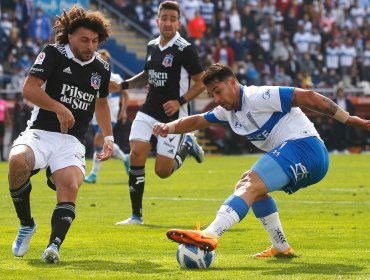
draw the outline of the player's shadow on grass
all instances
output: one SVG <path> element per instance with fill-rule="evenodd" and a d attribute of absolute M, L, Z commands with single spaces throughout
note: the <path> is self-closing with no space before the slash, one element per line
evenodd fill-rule
<path fill-rule="evenodd" d="M 57 269 L 58 267 L 62 269 L 68 269 L 84 271 L 93 271 L 97 272 L 102 271 L 111 271 L 109 272 L 121 271 L 141 274 L 164 273 L 169 271 L 160 267 L 162 266 L 156 262 L 152 262 L 139 259 L 127 259 L 123 256 L 121 262 L 118 262 L 99 260 L 62 261 L 62 262 L 58 264 L 48 264 L 44 263 L 39 259 L 32 259 L 27 262 L 31 266 L 44 269 Z"/>
<path fill-rule="evenodd" d="M 339 263 L 339 264 L 310 263 L 305 263 L 291 262 L 288 267 L 268 270 L 265 274 L 276 275 L 276 273 L 289 275 L 308 274 L 315 274 L 336 275 L 345 275 L 361 272 L 359 271 L 365 270 L 363 266 Z M 276 261 L 274 262 L 286 262 L 290 259 L 279 259 L 277 260 L 271 260 L 271 262 Z"/>
<path fill-rule="evenodd" d="M 272 259 L 268 261 L 272 266 L 267 265 L 257 266 L 250 265 L 234 267 L 217 267 L 217 264 L 215 267 L 211 268 L 212 270 L 223 271 L 231 270 L 235 271 L 239 270 L 244 271 L 263 271 L 263 274 L 276 276 L 277 275 L 296 275 L 309 274 L 340 275 L 350 275 L 358 273 L 366 268 L 365 267 L 356 265 L 336 264 L 328 264 L 318 263 L 314 264 L 310 263 L 302 263 L 292 262 L 293 259 Z M 283 267 L 275 267 L 272 265 L 277 265 L 279 264 L 283 264 Z"/>

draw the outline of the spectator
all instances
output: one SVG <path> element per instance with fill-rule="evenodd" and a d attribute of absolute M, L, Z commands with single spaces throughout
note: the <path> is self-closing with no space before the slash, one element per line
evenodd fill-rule
<path fill-rule="evenodd" d="M 31 18 L 28 29 L 29 38 L 30 37 L 35 40 L 35 41 L 40 40 L 44 42 L 48 41 L 52 34 L 52 29 L 51 22 L 49 18 L 45 13 L 44 15 L 42 8 L 37 8 L 36 14 L 32 17 Z"/>
<path fill-rule="evenodd" d="M 234 53 L 232 49 L 233 48 L 230 48 L 226 39 L 221 39 L 221 40 L 215 50 L 214 55 L 214 59 L 215 63 L 219 63 L 224 65 L 228 65 L 229 67 L 233 67 L 235 59 L 234 58 Z"/>
<path fill-rule="evenodd" d="M 242 27 L 244 27 L 251 33 L 257 34 L 258 20 L 258 14 L 255 10 L 251 10 L 251 8 L 249 5 L 245 5 L 242 11 L 241 20 Z"/>
<path fill-rule="evenodd" d="M 240 62 L 244 59 L 246 52 L 246 46 L 247 42 L 246 42 L 245 38 L 242 37 L 242 35 L 240 31 L 235 31 L 233 38 L 230 40 L 229 45 L 232 49 L 235 57 L 235 61 L 236 63 Z"/>
<path fill-rule="evenodd" d="M 232 37 L 233 37 L 235 32 L 239 31 L 240 33 L 241 29 L 241 21 L 240 16 L 236 7 L 233 7 L 231 10 L 231 14 L 228 15 L 230 26 L 230 32 L 229 36 Z"/>
<path fill-rule="evenodd" d="M 202 17 L 199 11 L 196 11 L 194 17 L 190 20 L 188 22 L 187 29 L 188 27 L 189 36 L 192 41 L 193 41 L 196 39 L 202 39 L 203 37 L 203 35 L 206 30 L 206 25 L 205 21 Z"/>
<path fill-rule="evenodd" d="M 328 70 L 332 69 L 336 71 L 338 71 L 339 67 L 339 60 L 340 50 L 336 41 L 332 40 L 331 40 L 326 43 L 325 54 L 325 64 Z"/>
<path fill-rule="evenodd" d="M 365 9 L 359 5 L 359 1 L 357 0 L 355 0 L 352 7 L 351 6 L 350 12 L 349 14 L 352 21 L 357 28 L 359 28 L 363 26 L 364 21 L 366 13 Z"/>
<path fill-rule="evenodd" d="M 21 39 L 24 40 L 28 37 L 28 24 L 30 19 L 32 8 L 32 0 L 16 0 L 16 4 L 15 11 L 17 25 Z"/>
<path fill-rule="evenodd" d="M 283 65 L 277 65 L 275 74 L 274 79 L 275 84 L 274 85 L 288 86 L 292 86 L 293 85 L 293 81 L 291 77 L 285 73 L 285 69 Z"/>
<path fill-rule="evenodd" d="M 309 51 L 310 49 L 311 59 L 312 59 L 317 63 L 321 54 L 321 48 L 322 38 L 317 27 L 315 26 L 314 26 L 310 35 L 310 44 Z"/>
<path fill-rule="evenodd" d="M 305 52 L 302 56 L 298 57 L 298 65 L 301 73 L 302 72 L 306 72 L 310 74 L 313 73 L 316 68 L 315 64 L 314 63 L 311 59 L 311 57 L 309 53 L 307 52 L 306 54 Z"/>
<path fill-rule="evenodd" d="M 334 148 L 335 148 L 334 152 L 348 153 L 347 148 L 351 145 L 350 141 L 351 129 L 347 129 L 350 127 L 340 122 L 334 122 L 333 125 L 333 131 L 335 136 L 334 141 Z M 336 96 L 333 100 L 339 107 L 346 111 L 351 115 L 354 114 L 354 107 L 351 102 L 346 96 L 344 89 L 345 88 L 339 87 L 338 87 L 336 91 Z"/>
<path fill-rule="evenodd" d="M 221 11 L 218 12 L 218 16 L 216 21 L 215 34 L 217 38 L 223 39 L 229 36 L 231 28 L 230 27 L 230 22 L 228 16 L 227 18 L 225 12 L 221 10 Z"/>
<path fill-rule="evenodd" d="M 325 33 L 330 33 L 332 29 L 332 25 L 335 20 L 329 8 L 324 11 L 324 15 L 321 18 L 320 22 L 320 26 Z"/>
<path fill-rule="evenodd" d="M 182 10 L 187 22 L 188 22 L 195 17 L 195 13 L 200 10 L 200 2 L 197 0 L 187 0 L 182 2 Z"/>
<path fill-rule="evenodd" d="M 318 86 L 318 87 L 327 88 L 332 88 L 336 86 L 340 81 L 340 78 L 335 69 L 328 69 L 322 74 L 322 78 L 320 83 Z"/>
<path fill-rule="evenodd" d="M 0 25 L 1 28 L 7 37 L 8 38 L 10 38 L 11 31 L 13 27 L 13 26 L 12 22 L 8 13 L 3 13 L 1 18 Z"/>
<path fill-rule="evenodd" d="M 361 58 L 362 64 L 361 75 L 361 79 L 366 81 L 370 82 L 370 40 L 367 40 L 365 46 L 365 48 L 362 54 L 362 60 Z"/>
<path fill-rule="evenodd" d="M 4 98 L 0 96 L 0 159 L 1 161 L 5 161 L 4 148 L 4 142 L 5 128 L 10 120 L 9 115 L 8 107 L 7 102 Z"/>
<path fill-rule="evenodd" d="M 302 55 L 305 53 L 309 52 L 310 44 L 310 40 L 311 38 L 310 33 L 304 31 L 304 26 L 301 22 L 301 24 L 298 24 L 298 29 L 296 33 L 294 33 L 293 38 L 293 42 L 298 55 Z"/>
<path fill-rule="evenodd" d="M 12 142 L 25 130 L 27 126 L 27 122 L 30 118 L 31 116 L 32 106 L 33 106 L 29 101 L 25 100 L 20 96 L 19 96 L 16 101 L 13 112 L 13 125 L 11 141 Z"/>
<path fill-rule="evenodd" d="M 259 29 L 259 36 L 261 44 L 261 45 L 266 52 L 270 53 L 271 45 L 271 37 L 269 32 L 267 28 L 261 26 Z"/>
<path fill-rule="evenodd" d="M 203 0 L 201 4 L 200 2 L 200 10 L 199 10 L 202 17 L 205 21 L 206 25 L 208 28 L 213 27 L 214 23 L 215 7 L 214 3 L 210 0 Z"/>
<path fill-rule="evenodd" d="M 340 48 L 340 56 L 339 61 L 341 78 L 344 79 L 346 84 L 350 84 L 350 81 L 347 80 L 351 77 L 351 72 L 356 63 L 356 59 L 357 53 L 355 48 L 353 42 L 352 38 L 349 37 L 345 39 Z"/>

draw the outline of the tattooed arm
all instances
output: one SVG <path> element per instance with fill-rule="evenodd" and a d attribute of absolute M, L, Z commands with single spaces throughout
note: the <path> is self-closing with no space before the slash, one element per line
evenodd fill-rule
<path fill-rule="evenodd" d="M 313 111 L 315 111 L 331 117 L 339 121 L 352 126 L 361 128 L 366 130 L 370 130 L 370 121 L 361 118 L 356 116 L 350 116 L 348 112 L 343 111 L 338 105 L 328 98 L 318 93 L 311 90 L 307 90 L 299 88 L 295 88 L 292 101 L 292 107 L 304 107 Z"/>
<path fill-rule="evenodd" d="M 126 80 L 121 83 L 119 88 L 114 88 L 115 91 L 119 91 L 124 90 L 135 88 L 141 88 L 148 84 L 148 71 L 144 71 L 146 70 L 143 71 L 129 79 Z"/>

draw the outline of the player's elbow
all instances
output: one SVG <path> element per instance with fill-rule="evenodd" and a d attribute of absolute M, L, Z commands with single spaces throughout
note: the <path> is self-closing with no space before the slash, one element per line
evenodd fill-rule
<path fill-rule="evenodd" d="M 299 106 L 311 108 L 313 106 L 317 103 L 317 93 L 311 90 L 301 90 L 297 95 L 297 105 Z"/>

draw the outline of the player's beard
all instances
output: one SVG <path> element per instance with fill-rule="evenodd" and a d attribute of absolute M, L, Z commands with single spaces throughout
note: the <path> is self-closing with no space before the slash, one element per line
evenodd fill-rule
<path fill-rule="evenodd" d="M 161 32 L 161 37 L 167 41 L 171 40 L 175 35 L 177 33 L 172 30 L 163 30 L 162 34 Z"/>
<path fill-rule="evenodd" d="M 75 57 L 81 61 L 85 62 L 86 61 L 90 60 L 93 56 L 94 52 L 90 52 L 86 51 L 82 52 L 82 51 L 77 50 L 75 51 L 74 52 Z"/>

